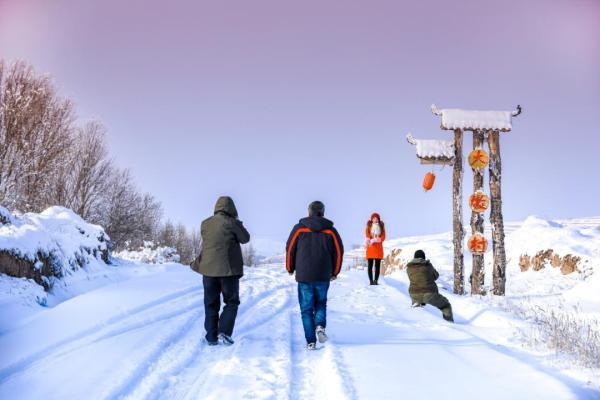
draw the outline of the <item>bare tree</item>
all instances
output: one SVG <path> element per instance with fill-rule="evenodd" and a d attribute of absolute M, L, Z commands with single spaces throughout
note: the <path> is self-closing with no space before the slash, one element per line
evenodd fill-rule
<path fill-rule="evenodd" d="M 189 264 L 194 259 L 193 254 L 193 240 L 192 236 L 188 231 L 186 227 L 181 223 L 179 223 L 176 228 L 176 240 L 175 247 L 178 253 L 183 264 Z"/>
<path fill-rule="evenodd" d="M 200 254 L 202 249 L 202 240 L 201 236 L 200 231 L 199 229 L 195 229 L 191 231 L 192 252 L 192 258 L 193 260 L 197 258 Z"/>
<path fill-rule="evenodd" d="M 21 61 L 6 67 L 2 60 L 0 67 L 0 203 L 14 209 L 25 211 L 41 211 L 51 203 L 54 184 L 56 180 L 56 172 L 60 170 L 70 146 L 72 138 L 74 113 L 72 103 L 67 99 L 59 98 L 49 76 L 36 76 L 32 67 Z"/>
<path fill-rule="evenodd" d="M 140 227 L 139 237 L 135 239 L 139 242 L 135 245 L 141 246 L 146 241 L 154 241 L 160 228 L 163 212 L 161 203 L 156 200 L 151 194 L 147 193 L 141 197 L 140 213 L 138 220 Z"/>
<path fill-rule="evenodd" d="M 105 203 L 105 208 L 102 219 L 102 224 L 110 237 L 116 249 L 120 250 L 127 247 L 129 240 L 136 235 L 138 228 L 138 224 L 136 219 L 140 214 L 136 208 L 140 205 L 139 195 L 135 190 L 128 170 L 123 170 L 116 173 L 111 176 L 109 188 L 106 194 Z"/>
<path fill-rule="evenodd" d="M 112 164 L 108 157 L 108 152 L 106 146 L 105 129 L 101 123 L 96 121 L 86 123 L 83 128 L 78 129 L 74 142 L 73 161 L 64 168 L 56 188 L 63 191 L 56 196 L 59 202 L 66 205 L 86 220 L 95 221 L 101 220 L 102 209 L 101 204 L 105 197 L 104 195 L 109 189 L 110 178 L 114 171 Z"/>
<path fill-rule="evenodd" d="M 21 61 L 9 65 L 0 59 L 0 205 L 12 210 L 39 212 L 51 205 L 61 205 L 71 208 L 84 219 L 103 226 L 117 249 L 122 249 L 128 246 L 139 247 L 146 241 L 155 240 L 162 235 L 171 247 L 177 247 L 190 258 L 197 250 L 195 239 L 185 228 L 179 231 L 177 242 L 174 227 L 170 222 L 161 227 L 162 206 L 152 195 L 140 193 L 135 186 L 128 170 L 122 170 L 115 167 L 109 158 L 106 141 L 106 130 L 99 121 L 91 121 L 80 127 L 75 126 L 73 106 L 69 100 L 59 97 L 49 76 L 36 74 L 31 66 Z"/>
<path fill-rule="evenodd" d="M 176 244 L 176 237 L 175 228 L 173 224 L 170 220 L 167 220 L 161 228 L 158 235 L 158 244 L 162 246 L 172 247 L 174 248 Z"/>

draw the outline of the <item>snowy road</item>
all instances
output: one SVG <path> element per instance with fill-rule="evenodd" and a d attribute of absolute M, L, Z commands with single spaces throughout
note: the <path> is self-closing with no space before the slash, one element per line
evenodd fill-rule
<path fill-rule="evenodd" d="M 414 309 L 409 307 L 406 282 L 402 276 L 387 279 L 378 287 L 369 287 L 361 271 L 345 272 L 331 287 L 328 314 L 328 330 L 331 340 L 315 353 L 305 350 L 296 297 L 296 285 L 281 266 L 249 269 L 241 284 L 242 301 L 234 335 L 237 343 L 230 347 L 207 347 L 204 342 L 201 278 L 184 267 L 170 266 L 138 277 L 105 286 L 66 301 L 0 335 L 0 399 L 380 399 L 408 398 L 413 399 L 453 398 L 470 399 L 600 399 L 600 393 L 587 389 L 577 382 L 541 366 L 531 357 L 510 345 L 510 338 L 499 339 L 511 330 L 503 316 L 483 308 L 470 307 L 468 300 L 451 297 L 455 310 L 457 325 L 446 324 L 434 308 Z"/>

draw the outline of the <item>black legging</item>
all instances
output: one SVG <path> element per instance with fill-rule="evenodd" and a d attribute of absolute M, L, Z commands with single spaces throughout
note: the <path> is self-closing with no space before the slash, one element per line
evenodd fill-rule
<path fill-rule="evenodd" d="M 370 282 L 377 281 L 378 281 L 379 275 L 380 275 L 381 259 L 377 259 L 369 258 L 368 261 L 368 274 Z M 373 264 L 375 264 L 375 277 L 373 280 Z"/>

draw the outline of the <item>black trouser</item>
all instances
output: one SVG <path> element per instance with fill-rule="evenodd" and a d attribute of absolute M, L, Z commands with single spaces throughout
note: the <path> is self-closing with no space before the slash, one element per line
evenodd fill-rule
<path fill-rule="evenodd" d="M 377 259 L 369 258 L 368 261 L 368 274 L 370 282 L 378 281 L 379 275 L 380 275 L 381 259 Z M 373 280 L 373 264 L 375 264 L 375 277 Z"/>
<path fill-rule="evenodd" d="M 231 336 L 233 331 L 238 308 L 240 303 L 239 296 L 239 276 L 221 277 L 211 277 L 203 276 L 205 316 L 206 340 L 212 342 L 217 341 L 218 334 L 221 333 Z M 225 305 L 219 317 L 222 293 Z"/>

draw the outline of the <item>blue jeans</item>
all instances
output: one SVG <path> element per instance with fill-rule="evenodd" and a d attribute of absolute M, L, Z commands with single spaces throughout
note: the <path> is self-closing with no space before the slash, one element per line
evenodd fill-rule
<path fill-rule="evenodd" d="M 317 325 L 326 328 L 326 313 L 327 293 L 329 288 L 330 282 L 314 282 L 308 283 L 298 282 L 298 295 L 301 314 L 305 336 L 307 343 L 316 343 L 317 340 L 315 330 Z"/>

